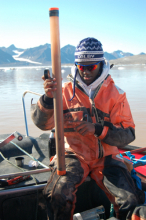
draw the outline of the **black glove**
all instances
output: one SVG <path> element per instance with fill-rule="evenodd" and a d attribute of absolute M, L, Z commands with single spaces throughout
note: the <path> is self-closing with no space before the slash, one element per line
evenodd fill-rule
<path fill-rule="evenodd" d="M 97 137 L 99 137 L 101 134 L 103 130 L 103 126 L 99 123 L 94 124 L 95 126 L 95 131 L 94 135 Z"/>

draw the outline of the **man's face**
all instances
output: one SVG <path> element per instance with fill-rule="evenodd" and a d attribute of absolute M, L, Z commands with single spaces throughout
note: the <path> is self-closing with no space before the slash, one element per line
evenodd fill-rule
<path fill-rule="evenodd" d="M 78 69 L 80 76 L 85 84 L 88 85 L 89 85 L 95 81 L 98 75 L 100 67 L 101 64 L 99 63 L 97 68 L 95 70 L 91 71 L 88 70 L 88 67 L 84 66 L 84 70 L 82 71 Z M 88 65 L 96 63 L 97 62 L 81 62 L 77 64 L 84 65 Z"/>

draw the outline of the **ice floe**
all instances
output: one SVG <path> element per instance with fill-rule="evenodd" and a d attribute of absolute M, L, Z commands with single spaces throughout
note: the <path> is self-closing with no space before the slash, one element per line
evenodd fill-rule
<path fill-rule="evenodd" d="M 126 69 L 123 67 L 118 67 L 119 70 Z"/>
<path fill-rule="evenodd" d="M 63 68 L 63 70 L 61 70 L 61 73 L 65 73 L 66 72 Z"/>

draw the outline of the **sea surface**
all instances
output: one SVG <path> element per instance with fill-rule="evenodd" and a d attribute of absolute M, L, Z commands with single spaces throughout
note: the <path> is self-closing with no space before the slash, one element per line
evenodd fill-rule
<path fill-rule="evenodd" d="M 49 68 L 47 67 L 38 66 L 36 67 L 30 67 L 0 68 L 0 134 L 10 134 L 16 131 L 20 132 L 21 134 L 26 135 L 26 132 L 24 118 L 24 114 L 22 102 L 22 97 L 25 91 L 30 91 L 35 92 L 40 94 L 44 94 L 43 85 L 43 81 L 40 77 L 43 75 L 44 69 Z M 146 65 L 134 65 L 129 66 L 116 66 L 111 69 L 110 73 L 115 82 L 116 85 L 126 92 L 136 127 L 136 140 L 130 144 L 132 145 L 142 147 L 146 147 Z M 32 121 L 30 115 L 30 104 L 33 97 L 33 103 L 36 103 L 40 96 L 34 94 L 26 93 L 24 97 L 26 112 L 28 127 L 28 131 L 30 136 L 36 137 L 44 133 L 49 133 L 48 131 L 46 132 L 42 131 L 35 126 Z M 71 66 L 62 66 L 62 74 L 63 82 L 67 81 L 67 76 L 71 71 Z M 52 67 L 49 67 L 50 72 Z"/>

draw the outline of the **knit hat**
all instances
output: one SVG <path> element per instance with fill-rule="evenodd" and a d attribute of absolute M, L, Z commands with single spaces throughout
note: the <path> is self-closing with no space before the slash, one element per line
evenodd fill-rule
<path fill-rule="evenodd" d="M 75 62 L 84 62 L 88 61 L 86 62 L 93 61 L 102 61 L 106 58 L 104 58 L 104 54 L 101 42 L 94 38 L 89 38 L 91 37 L 87 38 L 86 38 L 80 41 L 76 48 L 75 53 Z"/>

